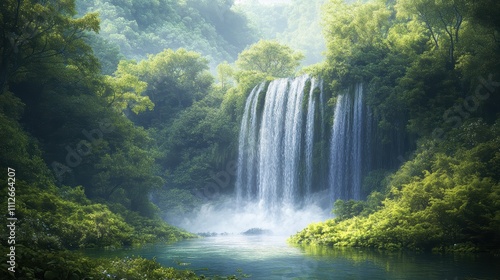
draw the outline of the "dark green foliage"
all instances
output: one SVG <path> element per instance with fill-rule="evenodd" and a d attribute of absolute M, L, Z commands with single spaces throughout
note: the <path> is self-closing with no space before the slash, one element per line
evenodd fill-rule
<path fill-rule="evenodd" d="M 170 279 L 174 280 L 189 279 L 208 279 L 202 276 L 197 276 L 194 272 L 186 270 L 177 270 L 173 268 L 162 267 L 159 263 L 154 260 L 150 260 L 139 257 L 129 257 L 121 259 L 92 259 L 75 252 L 63 251 L 33 250 L 33 248 L 24 246 L 19 246 L 18 259 L 22 265 L 16 268 L 15 278 L 4 270 L 0 272 L 2 279 L 45 279 L 49 280 L 62 279 L 74 280 L 85 279 L 104 279 L 108 278 L 129 279 Z M 214 279 L 238 279 L 235 277 L 231 276 L 229 277 L 217 277 Z M 4 251 L 4 247 L 0 247 Z"/>
<path fill-rule="evenodd" d="M 1 170 L 14 169 L 16 174 L 16 239 L 18 268 L 17 279 L 96 279 L 103 276 L 100 265 L 114 267 L 111 261 L 99 262 L 63 251 L 67 249 L 125 246 L 150 242 L 172 242 L 195 236 L 169 225 L 157 218 L 158 210 L 148 199 L 150 191 L 164 185 L 155 161 L 157 156 L 155 144 L 146 130 L 134 124 L 121 113 L 127 108 L 136 113 L 149 108 L 148 99 L 139 99 L 143 83 L 132 75 L 126 76 L 118 70 L 114 77 L 101 76 L 96 59 L 83 39 L 84 31 L 99 30 L 96 14 L 88 14 L 75 19 L 74 0 L 56 4 L 52 1 L 4 1 L 0 7 L 3 42 L 1 48 L 0 127 L 5 135 L 0 141 L 0 166 Z M 131 263 L 130 272 L 117 267 L 123 277 L 132 277 L 141 271 L 147 273 L 147 267 L 155 267 L 155 276 L 170 278 L 195 276 L 190 272 L 177 272 L 172 269 L 161 268 L 156 262 L 143 260 L 138 264 Z M 0 232 L 3 247 L 7 245 L 7 228 L 3 227 Z M 112 50 L 107 55 L 112 64 L 118 54 Z M 125 84 L 135 82 L 133 94 Z M 6 183 L 7 172 L 1 172 L 0 179 Z M 7 210 L 7 199 L 2 199 L 1 206 Z M 7 193 L 7 185 L 3 184 L 1 193 Z M 120 96 L 119 102 L 110 96 Z M 7 36 L 21 36 L 15 39 Z"/>
<path fill-rule="evenodd" d="M 236 123 L 230 120 L 226 114 L 218 108 L 222 101 L 221 97 L 214 93 L 181 113 L 168 129 L 162 131 L 163 135 L 168 135 L 165 154 L 164 165 L 169 170 L 168 179 L 172 187 L 179 188 L 186 188 L 188 185 L 190 190 L 203 190 L 206 184 L 213 182 L 212 176 L 221 171 L 225 171 L 227 166 L 235 157 L 237 133 L 234 129 Z M 234 181 L 234 174 L 231 174 L 231 185 Z"/>
<path fill-rule="evenodd" d="M 119 61 L 125 59 L 125 57 L 120 51 L 118 46 L 107 40 L 95 34 L 90 34 L 87 39 L 88 43 L 92 48 L 96 57 L 99 61 L 101 66 L 101 70 L 102 74 L 109 75 L 113 74 L 117 69 Z"/>
<path fill-rule="evenodd" d="M 96 13 L 89 13 L 79 18 L 74 17 L 76 13 L 74 0 L 57 3 L 42 1 L 20 1 L 8 0 L 1 3 L 0 10 L 1 41 L 0 48 L 0 93 L 7 89 L 10 83 L 30 77 L 30 71 L 44 71 L 48 74 L 56 74 L 58 68 L 64 63 L 83 72 L 90 70 L 87 74 L 91 74 L 97 65 L 91 54 L 91 48 L 85 44 L 82 38 L 85 31 L 99 31 L 99 21 Z"/>
<path fill-rule="evenodd" d="M 338 200 L 334 202 L 334 207 L 332 211 L 338 221 L 346 220 L 355 216 L 360 215 L 363 210 L 364 206 L 362 201 L 348 200 L 349 201 Z"/>
<path fill-rule="evenodd" d="M 167 49 L 157 54 L 149 56 L 147 60 L 144 60 L 138 63 L 123 61 L 120 64 L 121 69 L 128 74 L 136 75 L 148 85 L 145 93 L 155 105 L 154 109 L 135 116 L 131 116 L 131 119 L 138 124 L 147 127 L 151 127 L 162 128 L 171 123 L 176 116 L 183 110 L 189 107 L 196 101 L 200 100 L 208 94 L 213 82 L 213 78 L 208 71 L 208 61 L 198 53 L 188 51 L 181 49 L 175 51 Z"/>
<path fill-rule="evenodd" d="M 152 194 L 152 200 L 158 207 L 160 209 L 162 218 L 168 221 L 174 222 L 179 222 L 185 215 L 190 213 L 199 206 L 202 202 L 202 200 L 194 195 L 188 190 L 184 189 L 172 188 L 170 189 L 163 189 L 156 191 Z"/>

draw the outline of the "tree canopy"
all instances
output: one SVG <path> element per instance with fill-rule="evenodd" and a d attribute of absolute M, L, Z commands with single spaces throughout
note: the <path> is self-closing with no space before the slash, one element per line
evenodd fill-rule
<path fill-rule="evenodd" d="M 305 57 L 302 53 L 294 51 L 289 47 L 281 44 L 276 41 L 259 40 L 260 41 L 252 45 L 247 49 L 240 53 L 235 64 L 241 69 L 247 71 L 255 71 L 267 74 L 272 77 L 287 77 L 293 75 L 300 64 L 300 61 Z"/>

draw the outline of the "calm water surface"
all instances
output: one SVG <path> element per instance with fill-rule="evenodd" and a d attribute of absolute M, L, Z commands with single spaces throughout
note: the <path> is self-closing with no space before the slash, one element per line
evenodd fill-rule
<path fill-rule="evenodd" d="M 394 253 L 360 249 L 334 249 L 316 246 L 292 246 L 286 243 L 286 237 L 280 236 L 257 236 L 229 235 L 189 240 L 167 245 L 163 244 L 148 245 L 140 248 L 100 251 L 94 250 L 86 251 L 88 255 L 105 257 L 116 256 L 141 256 L 147 258 L 155 257 L 157 261 L 166 266 L 192 270 L 205 276 L 246 274 L 251 279 L 408 279 L 500 279 L 500 258 L 489 255 L 444 255 L 417 253 Z"/>

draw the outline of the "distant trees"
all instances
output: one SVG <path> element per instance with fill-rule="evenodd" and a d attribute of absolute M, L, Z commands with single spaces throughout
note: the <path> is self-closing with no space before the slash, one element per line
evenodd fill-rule
<path fill-rule="evenodd" d="M 223 60 L 234 61 L 238 53 L 248 45 L 256 41 L 255 31 L 249 25 L 246 17 L 241 13 L 232 9 L 233 0 L 203 1 L 196 1 L 192 0 L 184 1 L 161 0 L 155 1 L 150 0 L 132 1 L 119 0 L 109 1 L 92 1 L 79 1 L 79 13 L 85 13 L 98 11 L 101 19 L 101 31 L 99 35 L 110 43 L 105 45 L 97 40 L 92 40 L 91 43 L 97 53 L 103 58 L 113 61 L 113 57 L 105 54 L 109 45 L 117 47 L 124 56 L 129 59 L 144 59 L 149 54 L 156 54 L 167 48 L 172 49 L 184 48 L 191 51 L 195 51 L 210 59 L 211 66 L 215 66 Z"/>
<path fill-rule="evenodd" d="M 293 49 L 298 50 L 304 53 L 304 59 L 300 62 L 305 66 L 321 62 L 323 59 L 323 53 L 325 50 L 325 41 L 321 31 L 321 7 L 328 0 L 310 0 L 306 1 L 300 0 L 295 0 L 283 2 L 268 2 L 262 3 L 256 1 L 244 1 L 234 6 L 247 15 L 252 25 L 256 26 L 256 30 L 262 39 L 267 40 L 276 40 L 282 44 L 287 45 Z"/>

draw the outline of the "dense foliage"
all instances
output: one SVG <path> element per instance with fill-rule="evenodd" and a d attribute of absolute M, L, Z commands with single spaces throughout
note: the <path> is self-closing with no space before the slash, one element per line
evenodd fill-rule
<path fill-rule="evenodd" d="M 40 250 L 35 251 L 28 247 L 24 248 L 23 252 L 18 256 L 20 261 L 27 266 L 20 267 L 16 279 L 30 280 L 33 279 L 45 279 L 49 280 L 64 279 L 163 279 L 182 280 L 215 279 L 240 279 L 241 275 L 205 277 L 206 276 L 196 274 L 192 271 L 175 269 L 171 267 L 164 267 L 154 260 L 150 260 L 139 257 L 135 257 L 103 259 L 95 259 L 69 252 L 48 251 Z M 4 275 L 2 270 L 3 279 L 7 279 L 9 275 Z M 46 258 L 39 258 L 40 253 Z"/>
<path fill-rule="evenodd" d="M 95 261 L 64 250 L 77 248 L 126 246 L 148 242 L 170 242 L 194 236 L 163 222 L 160 217 L 172 221 L 222 193 L 232 193 L 239 127 L 246 98 L 256 84 L 279 77 L 293 76 L 305 55 L 306 64 L 317 62 L 323 45 L 314 29 L 318 23 L 316 13 L 322 3 L 326 61 L 307 69 L 323 77 L 332 106 L 337 94 L 359 82 L 366 84 L 367 100 L 375 119 L 378 139 L 402 157 L 385 160 L 402 164 L 399 169 L 375 170 L 364 179 L 369 195 L 365 201 L 337 201 L 334 206 L 335 219 L 311 225 L 291 239 L 295 242 L 367 247 L 460 250 L 497 250 L 500 244 L 500 165 L 499 76 L 500 40 L 499 3 L 491 0 L 464 1 L 458 0 L 435 1 L 379 0 L 349 4 L 343 1 L 293 1 L 287 5 L 233 7 L 233 1 L 173 1 L 169 0 L 113 1 L 69 1 L 41 1 L 5 0 L 0 3 L 0 170 L 16 169 L 16 209 L 19 244 L 31 244 L 30 248 L 19 245 L 19 278 L 72 279 L 95 277 L 193 279 L 199 278 L 191 272 L 160 267 L 156 262 L 139 258 Z M 259 42 L 244 13 L 268 36 Z M 271 19 L 282 25 L 265 30 L 262 23 Z M 4 227 L 0 233 L 5 248 L 8 233 Z M 6 172 L 1 172 L 0 181 L 7 182 Z M 3 184 L 1 190 L 5 197 L 8 185 Z M 6 209 L 7 199 L 2 199 L 1 206 Z"/>
<path fill-rule="evenodd" d="M 198 0 L 178 1 L 169 0 L 153 1 L 148 0 L 134 1 L 117 0 L 113 1 L 96 1 L 78 1 L 78 8 L 81 13 L 98 12 L 101 19 L 101 31 L 99 36 L 90 40 L 91 44 L 98 52 L 98 56 L 107 63 L 117 62 L 116 57 L 106 48 L 117 47 L 120 53 L 130 59 L 143 59 L 149 54 L 156 54 L 167 48 L 172 49 L 184 48 L 191 51 L 197 51 L 210 59 L 212 67 L 225 60 L 233 62 L 238 53 L 248 45 L 257 40 L 252 29 L 248 25 L 245 15 L 232 9 L 234 0 L 202 1 Z M 113 69 L 108 67 L 107 73 Z"/>
<path fill-rule="evenodd" d="M 491 17 L 484 18 L 478 11 L 485 12 L 484 7 L 498 5 L 485 1 L 403 1 L 374 1 L 366 3 L 345 4 L 341 1 L 332 0 L 324 8 L 325 35 L 328 47 L 327 61 L 316 70 L 330 77 L 330 88 L 335 92 L 355 82 L 367 83 L 368 89 L 368 101 L 378 122 L 379 137 L 386 143 L 401 143 L 401 137 L 408 134 L 417 139 L 417 148 L 408 160 L 392 176 L 380 177 L 374 185 L 378 186 L 365 201 L 337 201 L 334 206 L 335 219 L 311 225 L 291 238 L 291 242 L 326 244 L 336 246 L 358 246 L 391 249 L 396 248 L 454 250 L 498 250 L 500 246 L 498 159 L 500 155 L 499 144 L 498 116 L 499 100 L 496 92 L 498 85 L 499 56 L 498 23 Z M 375 174 L 365 180 L 377 179 Z"/>
<path fill-rule="evenodd" d="M 74 1 L 55 2 L 37 1 L 30 6 L 27 1 L 3 1 L 1 8 L 2 39 L 1 54 L 0 127 L 7 137 L 0 138 L 0 169 L 13 168 L 16 173 L 16 216 L 18 220 L 17 243 L 32 244 L 31 249 L 20 246 L 18 255 L 26 269 L 18 270 L 18 277 L 42 277 L 50 279 L 101 275 L 103 270 L 114 277 L 135 277 L 146 272 L 157 277 L 196 277 L 192 274 L 161 268 L 154 262 L 139 259 L 97 262 L 64 251 L 68 249 L 127 246 L 151 242 L 171 242 L 195 236 L 162 222 L 160 216 L 172 220 L 200 206 L 201 200 L 214 197 L 205 187 L 209 183 L 225 181 L 217 191 L 230 192 L 233 178 L 218 177 L 220 171 L 231 172 L 242 104 L 249 89 L 258 81 L 274 74 L 247 70 L 224 63 L 219 67 L 218 84 L 210 73 L 209 60 L 201 54 L 181 48 L 174 50 L 166 48 L 183 46 L 193 50 L 187 43 L 203 43 L 208 30 L 216 50 L 201 49 L 205 54 L 233 60 L 253 37 L 246 28 L 244 17 L 230 9 L 232 1 L 222 1 L 216 6 L 201 1 L 125 2 L 83 2 L 78 6 L 82 15 L 77 15 Z M 186 44 L 177 46 L 145 40 L 150 34 L 164 39 L 159 29 L 169 33 L 176 28 L 179 34 L 196 26 L 203 28 L 195 38 L 186 38 Z M 130 49 L 113 46 L 113 36 L 107 37 L 110 28 L 132 36 L 124 41 L 137 45 Z M 284 69 L 290 75 L 298 63 L 290 60 Z M 283 52 L 291 49 L 274 43 L 275 50 Z M 137 26 L 136 34 L 127 32 L 129 24 Z M 126 60 L 126 56 L 146 58 L 140 61 Z M 133 48 L 142 50 L 139 55 L 133 54 Z M 113 11 L 118 18 L 105 16 Z M 4 227 L 1 234 L 5 238 L 8 233 Z M 151 51 L 146 46 L 162 47 Z M 5 181 L 7 174 L 2 172 L 0 178 Z M 229 21 L 232 30 L 224 29 Z M 152 13 L 139 13 L 139 8 Z M 100 37 L 94 33 L 99 31 L 105 36 Z M 92 12 L 99 6 L 99 14 Z M 6 208 L 7 198 L 1 203 Z"/>
<path fill-rule="evenodd" d="M 374 192 L 366 202 L 336 202 L 335 208 L 336 219 L 321 223 L 313 224 L 297 234 L 290 240 L 300 243 L 326 244 L 337 246 L 357 246 L 388 249 L 403 248 L 426 250 L 434 249 L 439 250 L 497 250 L 500 245 L 500 209 L 498 203 L 500 194 L 499 173 L 499 122 L 490 127 L 479 121 L 471 121 L 464 125 L 463 130 L 450 137 L 453 142 L 438 142 L 426 141 L 416 153 L 415 158 L 407 162 L 394 174 L 390 176 L 385 196 Z"/>
<path fill-rule="evenodd" d="M 292 76 L 296 69 L 299 65 L 304 56 L 300 53 L 296 53 L 286 45 L 284 46 L 275 41 L 268 41 L 262 40 L 240 53 L 236 62 L 236 64 L 240 69 L 248 71 L 256 71 L 265 73 L 270 76 L 279 78 L 280 77 L 287 77 Z"/>
<path fill-rule="evenodd" d="M 149 199 L 149 194 L 163 185 L 164 180 L 156 162 L 159 153 L 155 142 L 148 131 L 129 120 L 126 114 L 137 114 L 152 110 L 155 106 L 148 94 L 148 86 L 141 72 L 128 72 L 127 63 L 123 62 L 113 75 L 105 76 L 100 73 L 99 63 L 87 41 L 92 32 L 100 30 L 97 14 L 92 13 L 76 17 L 75 1 L 56 2 L 50 1 L 3 1 L 0 7 L 1 40 L 0 125 L 4 137 L 0 138 L 0 169 L 5 171 L 9 168 L 15 171 L 17 181 L 2 185 L 2 208 L 7 209 L 7 188 L 15 188 L 16 242 L 17 257 L 16 276 L 20 279 L 42 278 L 47 279 L 75 279 L 94 276 L 98 278 L 107 269 L 112 276 L 129 277 L 151 273 L 151 277 L 197 278 L 190 272 L 180 272 L 160 267 L 157 263 L 140 259 L 107 261 L 91 261 L 65 250 L 78 248 L 127 246 L 151 242 L 171 242 L 195 236 L 167 224 L 159 218 L 158 208 Z M 3 253 L 8 249 L 8 227 L 1 230 Z M 2 172 L 0 179 L 7 183 L 7 172 Z M 8 273 L 4 264 L 2 275 Z M 128 270 L 117 264 L 123 263 Z"/>

